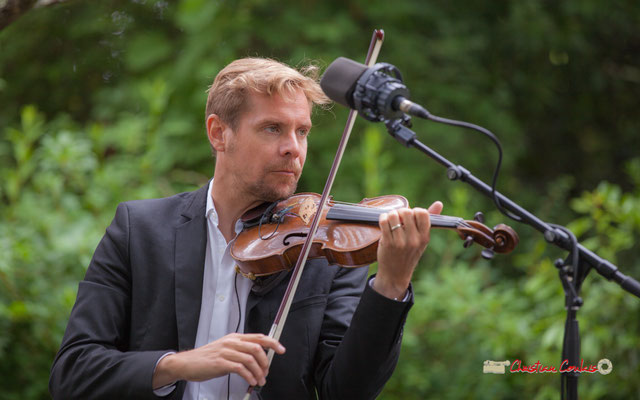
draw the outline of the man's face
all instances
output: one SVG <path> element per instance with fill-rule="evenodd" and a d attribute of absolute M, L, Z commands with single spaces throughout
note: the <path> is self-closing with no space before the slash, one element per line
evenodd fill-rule
<path fill-rule="evenodd" d="M 307 136 L 311 127 L 311 110 L 309 102 L 303 92 L 299 90 L 291 102 L 278 95 L 271 96 L 254 93 L 248 95 L 246 109 L 240 116 L 235 130 L 228 137 L 224 154 L 219 154 L 225 166 L 225 174 L 231 174 L 234 189 L 251 198 L 262 201 L 276 201 L 290 196 L 294 193 L 306 159 L 307 143 Z"/>

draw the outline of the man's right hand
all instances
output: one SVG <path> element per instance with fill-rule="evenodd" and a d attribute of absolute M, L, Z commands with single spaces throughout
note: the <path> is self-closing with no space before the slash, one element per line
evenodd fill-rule
<path fill-rule="evenodd" d="M 265 349 L 272 349 L 279 354 L 283 354 L 286 350 L 278 341 L 263 334 L 246 334 L 232 333 L 201 347 L 191 350 L 168 355 L 157 364 L 153 377 L 152 383 L 154 390 L 179 380 L 196 381 L 203 381 L 232 373 L 236 373 L 246 380 L 250 386 L 264 386 L 269 365 Z"/>

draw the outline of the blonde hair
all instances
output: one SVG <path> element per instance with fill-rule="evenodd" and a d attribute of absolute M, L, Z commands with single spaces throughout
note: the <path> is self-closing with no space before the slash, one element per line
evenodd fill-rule
<path fill-rule="evenodd" d="M 287 100 L 293 100 L 297 91 L 301 89 L 311 105 L 326 106 L 331 102 L 321 89 L 318 82 L 319 68 L 311 64 L 297 70 L 275 60 L 262 58 L 243 58 L 232 62 L 219 72 L 208 91 L 205 119 L 212 114 L 218 115 L 220 119 L 235 129 L 237 125 L 239 116 L 245 111 L 247 93 L 251 91 L 263 94 L 271 95 L 278 94 Z"/>

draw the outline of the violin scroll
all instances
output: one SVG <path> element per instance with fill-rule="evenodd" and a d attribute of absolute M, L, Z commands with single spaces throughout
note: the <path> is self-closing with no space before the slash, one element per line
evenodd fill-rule
<path fill-rule="evenodd" d="M 475 242 L 486 248 L 482 251 L 482 256 L 487 259 L 491 259 L 495 253 L 499 253 L 503 254 L 511 252 L 519 242 L 519 238 L 516 232 L 510 227 L 504 224 L 496 225 L 492 230 L 483 224 L 484 218 L 482 212 L 475 213 L 474 220 L 462 220 L 457 223 L 455 228 L 460 236 L 463 240 L 463 245 L 466 249 Z"/>
<path fill-rule="evenodd" d="M 519 242 L 519 238 L 516 232 L 510 227 L 504 224 L 498 224 L 493 228 L 494 234 L 494 238 L 496 245 L 494 249 L 497 253 L 509 253 L 516 247 Z"/>

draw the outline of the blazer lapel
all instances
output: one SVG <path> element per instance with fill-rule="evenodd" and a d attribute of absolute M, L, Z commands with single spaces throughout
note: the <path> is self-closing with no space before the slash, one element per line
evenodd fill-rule
<path fill-rule="evenodd" d="M 266 322 L 272 323 L 274 319 L 282 299 L 282 295 L 288 283 L 288 278 L 291 274 L 291 271 L 282 271 L 265 278 L 258 278 L 260 281 L 254 283 L 248 297 L 246 305 L 245 332 L 248 333 L 258 332 L 267 333 L 270 325 L 265 325 Z M 262 313 L 257 313 L 254 309 L 260 303 L 262 307 Z M 268 296 L 275 288 L 281 286 L 280 290 L 276 290 L 277 295 Z M 269 319 L 269 321 L 261 321 L 258 314 Z"/>
<path fill-rule="evenodd" d="M 207 241 L 207 229 L 205 215 L 207 190 L 208 184 L 190 195 L 182 214 L 182 219 L 176 228 L 175 247 L 175 302 L 177 321 L 179 351 L 194 348 L 201 305 L 204 266 Z"/>

